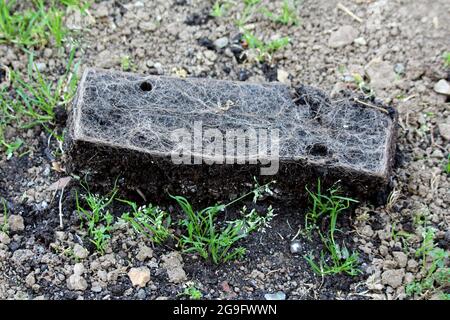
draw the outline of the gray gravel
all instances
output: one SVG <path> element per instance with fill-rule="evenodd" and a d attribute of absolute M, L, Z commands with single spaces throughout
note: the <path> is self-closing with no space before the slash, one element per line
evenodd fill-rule
<path fill-rule="evenodd" d="M 411 1 L 347 1 L 343 2 L 362 22 L 358 22 L 337 8 L 338 1 L 302 1 L 299 8 L 300 26 L 279 26 L 257 15 L 251 22 L 256 34 L 264 39 L 287 35 L 291 38 L 290 45 L 272 55 L 272 65 L 279 67 L 274 79 L 294 85 L 301 83 L 317 86 L 331 92 L 341 88 L 360 90 L 354 80 L 357 73 L 378 96 L 399 110 L 400 129 L 398 146 L 399 160 L 392 181 L 394 191 L 388 204 L 376 207 L 361 202 L 352 217 L 351 230 L 347 235 L 352 238 L 355 247 L 364 257 L 362 278 L 343 289 L 328 289 L 332 298 L 406 299 L 405 287 L 409 283 L 423 278 L 422 263 L 416 252 L 422 241 L 423 223 L 418 223 L 420 217 L 436 230 L 436 242 L 448 252 L 449 242 L 450 177 L 444 170 L 450 148 L 450 110 L 448 100 L 448 71 L 443 63 L 442 54 L 450 49 L 450 4 L 447 0 Z M 45 223 L 29 219 L 31 212 L 38 216 L 57 206 L 59 191 L 49 187 L 64 175 L 59 159 L 51 160 L 40 152 L 49 139 L 47 133 L 39 127 L 26 130 L 10 127 L 5 135 L 23 139 L 31 153 L 23 171 L 15 159 L 7 160 L 4 154 L 0 154 L 0 188 L 14 214 L 9 217 L 10 235 L 0 231 L 0 299 L 160 299 L 175 298 L 191 280 L 203 293 L 205 298 L 263 298 L 265 294 L 281 293 L 276 296 L 289 299 L 326 298 L 320 277 L 312 278 L 311 272 L 298 267 L 303 258 L 295 253 L 290 241 L 302 221 L 290 221 L 295 227 L 283 243 L 284 247 L 276 250 L 260 246 L 257 257 L 250 261 L 235 263 L 233 271 L 216 274 L 213 267 L 204 267 L 205 277 L 193 277 L 185 256 L 163 249 L 158 249 L 119 224 L 111 237 L 111 245 L 103 256 L 88 250 L 80 242 L 84 232 L 72 226 L 56 231 L 50 243 L 45 243 L 46 235 L 38 232 Z M 250 51 L 246 61 L 239 63 L 233 53 L 233 39 L 239 31 L 229 16 L 209 20 L 203 25 L 184 25 L 187 17 L 211 6 L 206 1 L 189 0 L 185 6 L 174 5 L 172 1 L 126 1 L 122 3 L 109 0 L 93 4 L 86 16 L 70 9 L 65 24 L 79 33 L 83 50 L 77 51 L 77 58 L 83 57 L 83 66 L 93 66 L 120 70 L 122 56 L 129 56 L 137 72 L 155 74 L 201 76 L 221 79 L 263 82 L 268 80 L 261 67 L 254 63 Z M 68 51 L 48 47 L 36 52 L 37 67 L 55 81 L 59 70 L 63 70 Z M 0 64 L 25 72 L 27 59 L 23 51 L 11 46 L 0 44 Z M 212 50 L 200 45 L 198 39 L 211 39 Z M 21 178 L 4 180 L 9 172 L 14 172 Z M 272 11 L 276 8 L 275 2 L 264 1 Z M 408 241 L 392 235 L 408 233 Z M 243 10 L 240 4 L 232 8 L 231 13 Z M 71 212 L 64 212 L 66 220 L 75 215 Z M 208 284 L 208 279 L 213 279 L 219 283 Z M 421 298 L 437 298 L 434 294 L 430 295 Z M 5 217 L 0 213 L 0 226 Z"/>

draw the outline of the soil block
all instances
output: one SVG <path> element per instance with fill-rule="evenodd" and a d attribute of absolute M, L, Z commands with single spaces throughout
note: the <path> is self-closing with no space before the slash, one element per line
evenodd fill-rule
<path fill-rule="evenodd" d="M 261 183 L 276 179 L 277 196 L 287 200 L 304 199 L 306 185 L 313 187 L 320 178 L 324 187 L 329 187 L 338 181 L 344 191 L 358 198 L 373 198 L 387 190 L 394 159 L 397 115 L 394 109 L 385 106 L 375 99 L 343 93 L 339 98 L 331 100 L 322 90 L 302 85 L 293 89 L 278 83 L 261 84 L 216 80 L 205 78 L 180 78 L 160 76 L 148 76 L 89 68 L 84 71 L 70 114 L 66 141 L 67 167 L 69 172 L 88 178 L 89 183 L 107 188 L 119 183 L 121 190 L 133 190 L 150 199 L 167 199 L 168 193 L 187 196 L 195 202 L 232 198 L 250 189 L 255 177 Z M 272 167 L 278 158 L 278 169 L 274 175 L 262 175 L 261 169 Z M 256 134 L 258 140 L 249 140 Z M 180 164 L 181 154 L 185 162 Z"/>

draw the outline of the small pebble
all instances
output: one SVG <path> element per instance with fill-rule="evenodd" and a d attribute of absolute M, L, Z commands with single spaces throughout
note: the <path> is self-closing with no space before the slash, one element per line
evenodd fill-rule
<path fill-rule="evenodd" d="M 300 252 L 302 248 L 301 243 L 299 240 L 296 240 L 292 241 L 290 245 L 290 249 L 291 253 L 295 254 Z"/>
<path fill-rule="evenodd" d="M 270 294 L 270 293 L 264 295 L 264 298 L 267 300 L 285 300 L 286 298 L 286 294 L 284 292 L 280 291 L 278 291 L 278 292 Z"/>

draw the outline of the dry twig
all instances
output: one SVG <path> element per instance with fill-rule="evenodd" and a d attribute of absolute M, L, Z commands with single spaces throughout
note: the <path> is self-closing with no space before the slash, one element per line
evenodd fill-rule
<path fill-rule="evenodd" d="M 337 8 L 343 11 L 350 16 L 355 20 L 359 22 L 360 23 L 362 23 L 362 19 L 357 16 L 346 7 L 343 4 L 339 3 L 337 4 Z"/>

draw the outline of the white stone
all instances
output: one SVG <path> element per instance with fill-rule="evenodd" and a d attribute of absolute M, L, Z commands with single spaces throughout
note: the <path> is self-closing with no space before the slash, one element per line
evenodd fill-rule
<path fill-rule="evenodd" d="M 278 81 L 287 85 L 290 85 L 291 81 L 289 79 L 289 73 L 286 71 L 281 69 L 277 69 L 277 79 Z"/>
<path fill-rule="evenodd" d="M 76 263 L 73 268 L 73 270 L 74 274 L 78 275 L 82 275 L 85 271 L 84 265 L 81 263 Z"/>
<path fill-rule="evenodd" d="M 86 290 L 88 286 L 87 282 L 82 276 L 77 274 L 74 274 L 70 276 L 67 281 L 67 287 L 71 290 L 80 291 L 84 291 Z"/>
<path fill-rule="evenodd" d="M 366 64 L 365 70 L 366 74 L 370 80 L 370 85 L 373 89 L 378 90 L 389 88 L 393 86 L 396 79 L 396 75 L 391 64 L 378 58 L 374 58 L 367 66 Z"/>
<path fill-rule="evenodd" d="M 407 255 L 404 253 L 400 251 L 395 251 L 397 252 L 393 252 L 392 254 L 394 257 L 399 267 L 403 268 L 406 267 L 408 259 Z"/>
<path fill-rule="evenodd" d="M 87 249 L 86 249 L 82 246 L 78 244 L 75 244 L 73 249 L 73 253 L 76 258 L 80 259 L 84 259 L 88 257 L 89 253 Z"/>
<path fill-rule="evenodd" d="M 450 94 L 450 84 L 444 79 L 440 79 L 434 86 L 434 90 L 435 92 L 449 96 Z"/>
<path fill-rule="evenodd" d="M 148 258 L 152 258 L 153 254 L 153 250 L 150 248 L 146 246 L 142 246 L 139 250 L 138 254 L 136 255 L 136 259 L 142 262 L 146 260 Z"/>
<path fill-rule="evenodd" d="M 138 268 L 131 268 L 128 274 L 133 286 L 145 287 L 145 286 L 150 280 L 150 270 L 146 267 L 140 267 Z"/>
<path fill-rule="evenodd" d="M 139 24 L 139 28 L 144 31 L 155 31 L 157 28 L 158 27 L 156 23 L 152 22 L 151 22 L 144 21 Z"/>
<path fill-rule="evenodd" d="M 212 62 L 216 61 L 217 59 L 217 54 L 210 50 L 206 50 L 208 51 L 203 52 L 204 57 L 208 60 Z"/>
<path fill-rule="evenodd" d="M 302 250 L 301 242 L 299 240 L 296 240 L 292 241 L 290 245 L 290 249 L 291 253 L 295 254 L 298 253 Z"/>
<path fill-rule="evenodd" d="M 25 284 L 26 282 L 27 286 L 32 287 L 36 282 L 35 277 L 32 271 L 31 273 L 29 273 L 25 279 Z"/>
<path fill-rule="evenodd" d="M 94 292 L 96 292 L 97 293 L 102 291 L 102 288 L 99 282 L 93 282 L 91 287 L 91 291 Z"/>
<path fill-rule="evenodd" d="M 404 269 L 398 269 L 394 270 L 388 270 L 383 272 L 381 276 L 382 278 L 382 284 L 384 285 L 388 285 L 395 289 L 401 286 L 405 272 Z"/>
<path fill-rule="evenodd" d="M 101 18 L 102 17 L 107 17 L 109 13 L 108 11 L 108 7 L 106 3 L 100 3 L 94 11 L 93 9 L 93 14 L 97 17 Z"/>
<path fill-rule="evenodd" d="M 228 44 L 228 39 L 227 37 L 223 37 L 218 39 L 213 42 L 214 46 L 219 49 L 226 47 Z"/>
<path fill-rule="evenodd" d="M 440 123 L 438 124 L 439 132 L 444 139 L 448 141 L 450 140 L 450 123 Z"/>
<path fill-rule="evenodd" d="M 361 46 L 366 46 L 367 44 L 367 40 L 366 42 L 365 38 L 361 37 L 357 37 L 359 38 L 354 39 L 354 43 Z"/>
<path fill-rule="evenodd" d="M 4 232 L 0 231 L 0 243 L 7 245 L 10 243 L 10 239 L 8 235 Z"/>
<path fill-rule="evenodd" d="M 182 257 L 179 252 L 172 252 L 163 256 L 162 255 L 163 267 L 166 269 L 169 280 L 169 282 L 176 283 L 180 283 L 187 280 L 187 277 L 185 272 L 183 268 Z"/>
<path fill-rule="evenodd" d="M 8 226 L 11 231 L 15 232 L 22 231 L 25 229 L 23 217 L 19 215 L 11 215 L 8 220 Z"/>

